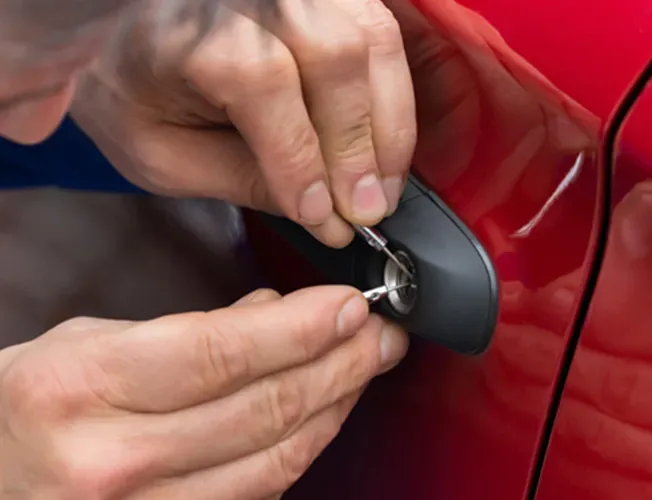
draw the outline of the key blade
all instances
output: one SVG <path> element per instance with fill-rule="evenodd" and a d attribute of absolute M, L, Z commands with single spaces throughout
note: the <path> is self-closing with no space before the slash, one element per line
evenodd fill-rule
<path fill-rule="evenodd" d="M 368 245 L 377 251 L 382 251 L 385 247 L 387 243 L 385 239 L 378 231 L 368 227 L 356 224 L 352 224 L 352 226 L 356 232 L 361 236 L 366 243 Z"/>
<path fill-rule="evenodd" d="M 356 232 L 361 236 L 370 247 L 377 251 L 381 251 L 398 266 L 398 267 L 411 281 L 414 277 L 413 274 L 409 271 L 405 265 L 389 250 L 387 246 L 388 241 L 381 233 L 374 229 L 356 224 L 352 224 L 352 226 Z"/>
<path fill-rule="evenodd" d="M 369 304 L 374 304 L 386 297 L 391 293 L 399 290 L 413 285 L 410 283 L 404 283 L 391 288 L 384 286 L 378 287 L 367 291 L 363 293 Z"/>
<path fill-rule="evenodd" d="M 392 292 L 400 290 L 404 288 L 416 286 L 411 283 L 403 283 L 391 288 L 388 288 L 387 292 L 388 294 Z"/>
<path fill-rule="evenodd" d="M 409 271 L 405 265 L 388 249 L 384 246 L 383 251 L 389 259 L 391 259 L 406 276 L 411 280 L 414 278 L 413 274 Z"/>
<path fill-rule="evenodd" d="M 389 292 L 387 286 L 382 286 L 363 292 L 364 296 L 370 304 L 374 303 L 383 298 L 384 294 Z"/>

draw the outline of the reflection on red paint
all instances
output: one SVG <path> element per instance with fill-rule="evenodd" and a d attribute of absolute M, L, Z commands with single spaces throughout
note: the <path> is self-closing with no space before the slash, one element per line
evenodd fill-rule
<path fill-rule="evenodd" d="M 550 59 L 573 53 L 574 46 L 556 47 L 538 45 L 524 33 L 506 42 L 483 16 L 451 0 L 414 0 L 420 11 L 406 0 L 387 0 L 402 26 L 416 90 L 419 124 L 419 139 L 414 162 L 415 174 L 441 195 L 482 241 L 497 268 L 500 284 L 500 315 L 494 341 L 486 355 L 474 358 L 462 357 L 416 339 L 407 360 L 396 370 L 372 385 L 338 438 L 297 486 L 285 498 L 296 499 L 390 499 L 511 500 L 523 497 L 561 359 L 593 251 L 592 240 L 601 202 L 598 198 L 600 178 L 595 162 L 601 120 L 549 81 L 512 47 L 520 43 Z M 272 271 L 286 268 L 287 251 L 273 253 L 272 236 L 259 229 L 252 234 L 261 258 Z M 501 1 L 483 7 L 483 15 L 505 19 Z M 532 10 L 565 9 L 566 1 L 531 3 Z M 601 105 L 611 110 L 620 95 L 607 93 Z M 603 8 L 587 0 L 582 0 L 588 8 Z M 277 273 L 275 283 L 289 282 Z M 572 27 L 560 25 L 561 36 Z"/>
<path fill-rule="evenodd" d="M 636 126 L 644 120 L 639 114 L 650 116 L 652 90 L 648 90 L 648 98 L 639 101 L 620 138 L 621 153 L 617 158 L 614 171 L 614 205 L 608 242 L 601 273 L 564 393 L 542 478 L 538 500 L 569 500 L 578 498 L 643 500 L 652 497 L 652 356 L 652 221 L 652 157 L 646 157 L 631 145 L 641 131 Z"/>

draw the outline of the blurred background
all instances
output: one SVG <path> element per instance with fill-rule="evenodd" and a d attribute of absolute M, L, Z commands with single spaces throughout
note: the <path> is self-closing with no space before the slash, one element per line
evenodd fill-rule
<path fill-rule="evenodd" d="M 62 321 L 79 315 L 138 320 L 190 310 L 206 310 L 226 305 L 255 287 L 265 285 L 255 279 L 256 273 L 248 253 L 240 214 L 237 209 L 218 201 L 196 200 L 177 200 L 133 194 L 117 194 L 71 191 L 60 189 L 27 189 L 0 192 L 0 347 L 28 340 L 41 334 Z"/>

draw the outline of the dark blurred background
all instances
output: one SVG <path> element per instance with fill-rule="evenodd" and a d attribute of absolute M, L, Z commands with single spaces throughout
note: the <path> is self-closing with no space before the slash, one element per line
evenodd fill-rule
<path fill-rule="evenodd" d="M 34 338 L 60 322 L 79 315 L 126 319 L 147 319 L 166 314 L 192 310 L 206 310 L 226 305 L 261 283 L 255 280 L 256 272 L 249 257 L 239 211 L 218 201 L 192 200 L 176 200 L 133 194 L 126 195 L 46 189 L 0 191 L 0 347 Z"/>

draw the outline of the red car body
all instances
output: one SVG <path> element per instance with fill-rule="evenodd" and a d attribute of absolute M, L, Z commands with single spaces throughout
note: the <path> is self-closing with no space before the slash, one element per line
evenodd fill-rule
<path fill-rule="evenodd" d="M 420 132 L 412 170 L 468 225 L 490 256 L 499 278 L 499 316 L 491 347 L 481 356 L 461 356 L 415 337 L 408 357 L 397 370 L 373 383 L 336 440 L 286 498 L 293 499 L 520 500 L 652 499 L 652 86 L 645 86 L 652 73 L 652 2 L 648 0 L 464 0 L 413 0 L 400 15 L 415 85 Z M 284 242 L 248 216 L 249 232 L 259 259 L 276 287 L 287 290 L 317 281 Z M 288 258 L 300 277 L 287 277 Z"/>

